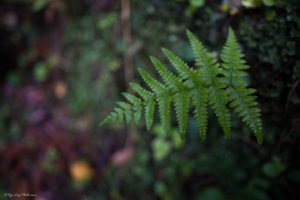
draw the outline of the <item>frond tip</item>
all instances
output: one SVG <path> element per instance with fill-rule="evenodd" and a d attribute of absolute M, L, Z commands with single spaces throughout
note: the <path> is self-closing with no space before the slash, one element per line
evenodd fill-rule
<path fill-rule="evenodd" d="M 128 125 L 133 118 L 137 125 L 144 111 L 146 129 L 150 130 L 154 121 L 154 115 L 157 103 L 159 116 L 165 132 L 170 131 L 171 122 L 170 109 L 173 101 L 174 107 L 181 137 L 184 138 L 188 128 L 189 110 L 193 106 L 193 112 L 200 134 L 202 140 L 206 139 L 208 123 L 208 105 L 210 105 L 214 111 L 227 139 L 230 139 L 231 126 L 230 107 L 241 118 L 254 134 L 259 144 L 262 144 L 263 139 L 261 115 L 256 98 L 253 94 L 256 90 L 247 88 L 247 84 L 242 77 L 249 75 L 244 70 L 248 68 L 243 54 L 232 29 L 229 27 L 228 36 L 226 42 L 221 53 L 221 64 L 218 63 L 216 59 L 211 56 L 209 52 L 193 33 L 187 30 L 187 34 L 195 59 L 198 69 L 194 69 L 188 66 L 183 60 L 168 49 L 162 48 L 163 53 L 178 75 L 174 74 L 168 67 L 155 57 L 150 56 L 150 59 L 156 70 L 163 81 L 163 83 L 152 76 L 148 72 L 141 68 L 138 70 L 143 80 L 147 85 L 149 90 L 136 83 L 130 83 L 131 88 L 136 92 L 138 96 L 128 93 L 122 93 L 128 102 L 122 101 L 117 102 L 118 106 L 99 124 L 101 125 L 126 121 Z"/>

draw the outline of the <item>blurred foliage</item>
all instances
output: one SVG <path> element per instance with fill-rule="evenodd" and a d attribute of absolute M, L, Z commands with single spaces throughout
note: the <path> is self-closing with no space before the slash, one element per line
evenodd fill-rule
<path fill-rule="evenodd" d="M 123 62 L 122 58 L 126 50 L 122 38 L 122 28 L 120 20 L 120 2 L 111 0 L 6 0 L 0 2 L 0 55 L 3 60 L 0 70 L 1 81 L 0 116 L 0 199 L 5 192 L 34 193 L 45 199 L 202 199 L 247 199 L 299 199 L 300 171 L 299 153 L 300 115 L 299 88 L 300 66 L 299 51 L 300 21 L 299 16 L 300 10 L 298 0 L 260 0 L 256 1 L 236 0 L 181 0 L 171 1 L 155 0 L 151 1 L 131 0 L 131 20 L 133 55 L 134 67 L 146 67 L 148 71 L 154 71 L 148 56 L 152 55 L 164 60 L 159 50 L 161 46 L 171 49 L 177 54 L 193 66 L 192 57 L 185 35 L 186 27 L 194 32 L 210 50 L 215 49 L 220 52 L 229 24 L 234 29 L 246 55 L 246 59 L 251 67 L 248 71 L 251 75 L 249 82 L 253 88 L 257 88 L 258 100 L 261 104 L 265 139 L 263 146 L 259 147 L 247 128 L 233 115 L 232 139 L 228 141 L 221 137 L 221 131 L 211 111 L 208 137 L 206 142 L 201 142 L 194 119 L 189 119 L 189 129 L 185 143 L 176 137 L 175 129 L 167 135 L 163 134 L 160 126 L 155 127 L 150 134 L 141 129 L 137 131 L 134 150 L 126 152 L 125 140 L 131 129 L 120 125 L 110 128 L 98 129 L 97 124 L 112 108 L 118 94 L 126 90 L 125 86 Z M 127 163 L 117 164 L 111 161 L 117 152 L 125 152 Z M 86 181 L 81 182 L 75 181 L 87 177 Z M 141 77 L 135 76 L 138 83 Z M 217 52 L 210 52 L 216 56 Z"/>
<path fill-rule="evenodd" d="M 116 15 L 113 13 L 99 15 L 93 14 L 92 16 L 82 17 L 72 20 L 74 21 L 65 27 L 64 44 L 66 51 L 65 59 L 67 63 L 66 70 L 68 75 L 67 80 L 69 83 L 69 91 L 67 96 L 68 100 L 71 111 L 78 115 L 82 115 L 84 113 L 91 113 L 91 111 L 98 111 L 102 107 L 107 107 L 111 103 L 107 99 L 113 98 L 114 92 L 114 81 L 111 74 L 121 66 L 121 61 L 118 55 L 118 50 L 114 48 L 115 43 L 111 39 L 113 29 L 112 25 L 116 20 Z M 96 116 L 95 114 L 93 118 L 99 117 L 99 111 Z M 106 89 L 110 87 L 110 91 Z M 103 102 L 100 105 L 99 102 Z"/>
<path fill-rule="evenodd" d="M 279 175 L 285 168 L 284 166 L 281 162 L 280 158 L 279 158 L 275 156 L 276 157 L 273 157 L 272 161 L 269 162 L 263 165 L 263 171 L 267 176 L 271 177 L 275 177 Z"/>

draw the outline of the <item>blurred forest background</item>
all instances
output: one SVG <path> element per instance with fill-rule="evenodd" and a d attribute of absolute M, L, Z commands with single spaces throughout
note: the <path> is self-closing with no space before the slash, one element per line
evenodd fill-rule
<path fill-rule="evenodd" d="M 141 0 L 0 0 L 0 54 L 1 58 L 0 77 L 0 199 L 8 199 L 7 193 L 22 193 L 35 194 L 38 200 L 97 199 L 128 200 L 149 199 L 178 200 L 184 199 L 207 200 L 247 200 L 300 199 L 300 142 L 300 47 L 300 1 L 294 0 Z M 148 56 L 152 55 L 164 60 L 160 48 L 165 47 L 171 50 L 193 66 L 192 54 L 185 33 L 187 27 L 203 42 L 213 55 L 218 56 L 225 41 L 229 25 L 235 30 L 247 59 L 250 86 L 257 89 L 258 100 L 262 109 L 264 144 L 259 146 L 250 131 L 236 116 L 232 115 L 232 138 L 226 141 L 214 115 L 210 112 L 208 135 L 206 142 L 201 141 L 194 119 L 190 118 L 188 134 L 185 143 L 179 138 L 175 122 L 170 135 L 163 134 L 162 127 L 157 123 L 151 132 L 146 132 L 144 126 L 136 127 L 121 125 L 98 127 L 99 122 L 110 112 L 127 87 L 129 81 L 141 81 L 135 68 L 144 66 L 148 71 L 155 72 Z M 35 199 L 22 196 L 14 199 Z"/>

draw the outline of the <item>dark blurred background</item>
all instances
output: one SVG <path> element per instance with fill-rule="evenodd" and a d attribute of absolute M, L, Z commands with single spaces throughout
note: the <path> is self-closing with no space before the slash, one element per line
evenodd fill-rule
<path fill-rule="evenodd" d="M 60 200 L 77 199 L 148 200 L 152 199 L 175 200 L 187 199 L 206 200 L 245 200 L 300 199 L 300 163 L 299 159 L 300 119 L 300 53 L 300 4 L 298 0 L 151 0 L 0 0 L 0 56 L 1 60 L 0 75 L 0 199 L 9 199 L 8 194 L 32 194 L 36 197 L 19 196 L 12 199 Z M 194 119 L 189 118 L 189 129 L 185 143 L 179 138 L 175 123 L 170 134 L 165 136 L 159 123 L 148 133 L 143 126 L 136 127 L 119 124 L 112 126 L 98 127 L 99 122 L 112 110 L 121 93 L 127 90 L 128 82 L 134 80 L 140 83 L 141 79 L 137 72 L 137 67 L 145 67 L 147 71 L 154 72 L 148 56 L 152 55 L 164 60 L 160 48 L 167 47 L 193 66 L 192 54 L 185 33 L 186 28 L 192 30 L 214 56 L 218 56 L 225 41 L 229 25 L 233 28 L 242 47 L 249 65 L 249 86 L 257 89 L 258 101 L 262 109 L 264 143 L 260 147 L 248 128 L 236 116 L 232 114 L 232 138 L 226 141 L 215 117 L 210 111 L 208 138 L 202 143 Z"/>

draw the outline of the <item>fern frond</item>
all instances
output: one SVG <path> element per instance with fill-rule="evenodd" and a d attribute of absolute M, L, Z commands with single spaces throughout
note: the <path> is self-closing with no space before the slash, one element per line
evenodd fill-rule
<path fill-rule="evenodd" d="M 241 82 L 241 78 L 239 77 L 245 76 L 248 74 L 246 73 L 241 71 L 241 70 L 249 68 L 249 66 L 245 65 L 246 61 L 243 59 L 244 55 L 242 54 L 241 49 L 237 41 L 233 31 L 230 27 L 229 29 L 228 36 L 222 52 L 221 54 L 221 58 L 223 62 L 221 66 L 225 69 L 223 74 L 227 79 L 229 83 L 229 86 L 233 81 L 237 82 Z"/>
<path fill-rule="evenodd" d="M 153 98 L 150 98 L 146 100 L 144 105 L 145 107 L 145 117 L 146 127 L 149 132 L 151 128 L 154 120 L 154 112 L 156 103 Z"/>
<path fill-rule="evenodd" d="M 108 124 L 112 122 L 111 118 L 111 114 L 110 114 L 107 116 L 106 117 L 103 121 L 102 119 L 102 123 L 101 121 L 99 125 L 100 127 L 106 124 Z"/>
<path fill-rule="evenodd" d="M 194 110 L 194 114 L 196 121 L 200 134 L 200 136 L 203 141 L 206 139 L 207 125 L 208 112 L 207 109 L 208 91 L 208 89 L 203 87 L 201 87 L 194 89 L 192 92 L 192 102 L 195 108 Z"/>
<path fill-rule="evenodd" d="M 131 120 L 131 108 L 130 104 L 123 102 L 120 101 L 116 103 L 120 106 L 120 107 L 124 109 L 125 118 L 126 120 L 126 122 L 128 125 Z"/>
<path fill-rule="evenodd" d="M 139 72 L 141 75 L 143 79 L 152 90 L 153 90 L 156 95 L 156 99 L 159 107 L 160 118 L 165 131 L 168 132 L 170 127 L 170 107 L 171 99 L 172 99 L 169 95 L 169 90 L 163 85 L 155 79 L 147 72 L 141 68 L 139 68 Z"/>
<path fill-rule="evenodd" d="M 154 99 L 154 94 L 148 91 L 138 84 L 136 83 L 131 82 L 130 85 L 134 91 L 135 91 L 144 99 L 145 113 L 145 117 L 146 127 L 148 131 L 151 129 L 154 119 L 154 115 L 155 105 L 156 103 Z"/>
<path fill-rule="evenodd" d="M 139 98 L 129 93 L 124 92 L 124 93 L 121 94 L 129 101 L 129 102 L 133 104 L 134 114 L 134 115 L 135 122 L 137 125 L 141 117 L 142 113 L 142 100 Z"/>
<path fill-rule="evenodd" d="M 138 96 L 141 96 L 145 101 L 149 99 L 153 99 L 154 98 L 154 94 L 148 91 L 138 84 L 133 82 L 129 83 L 132 89 L 140 95 Z"/>
<path fill-rule="evenodd" d="M 187 35 L 189 39 L 197 65 L 202 66 L 199 70 L 201 75 L 203 74 L 207 80 L 210 84 L 209 91 L 209 96 L 210 102 L 216 114 L 225 134 L 225 137 L 228 138 L 230 137 L 230 131 L 231 127 L 230 122 L 230 115 L 229 111 L 226 107 L 227 101 L 226 94 L 223 90 L 224 86 L 225 87 L 217 76 L 221 73 L 221 68 L 220 70 L 219 65 L 216 60 L 212 58 L 206 49 L 198 39 L 191 32 L 187 30 Z"/>
<path fill-rule="evenodd" d="M 168 133 L 170 129 L 170 108 L 172 99 L 171 95 L 170 97 L 167 91 L 166 92 L 158 96 L 157 99 L 158 104 L 159 108 L 159 114 L 161 121 L 163 127 L 166 133 Z"/>
<path fill-rule="evenodd" d="M 222 127 L 226 138 L 229 139 L 230 137 L 231 126 L 230 119 L 230 115 L 229 111 L 226 106 L 227 99 L 226 94 L 223 90 L 220 90 L 220 88 L 214 87 L 211 86 L 209 89 L 209 97 L 210 103 L 216 114 L 219 122 L 221 126 Z"/>
<path fill-rule="evenodd" d="M 112 123 L 116 123 L 118 119 L 118 114 L 114 112 L 113 113 L 112 111 L 111 116 Z"/>
<path fill-rule="evenodd" d="M 121 110 L 123 109 L 116 107 L 118 108 L 114 108 L 115 113 L 117 113 L 119 123 L 122 123 L 124 118 L 124 110 Z"/>
<path fill-rule="evenodd" d="M 169 50 L 165 48 L 161 48 L 163 53 L 177 72 L 182 80 L 186 80 L 187 84 L 190 85 L 194 86 L 194 83 L 199 81 L 199 77 L 196 77 L 196 74 L 193 69 L 188 66 L 184 61 Z"/>
<path fill-rule="evenodd" d="M 262 134 L 262 123 L 260 117 L 260 112 L 261 110 L 257 107 L 257 103 L 255 101 L 255 97 L 250 95 L 253 91 L 240 86 L 232 86 L 227 89 L 230 96 L 229 96 L 231 101 L 230 106 L 230 107 L 234 108 L 234 112 L 238 114 L 239 117 L 242 117 L 242 119 L 250 128 L 253 132 L 256 137 L 259 144 L 262 144 L 263 139 Z"/>
<path fill-rule="evenodd" d="M 106 124 L 112 123 L 116 123 L 118 117 L 117 113 L 113 112 L 111 112 L 100 124 L 99 126 L 102 126 Z"/>
<path fill-rule="evenodd" d="M 189 99 L 190 93 L 184 90 L 181 90 L 181 91 L 175 94 L 174 97 L 174 101 L 176 116 L 179 127 L 179 131 L 182 138 L 184 138 L 185 135 L 187 130 L 188 119 L 189 103 Z"/>
<path fill-rule="evenodd" d="M 166 90 L 167 90 L 165 86 L 163 85 L 158 81 L 151 76 L 148 72 L 141 68 L 138 68 L 138 70 L 143 79 L 147 84 L 152 91 L 158 95 L 165 91 Z"/>
<path fill-rule="evenodd" d="M 212 85 L 214 80 L 216 80 L 215 77 L 219 74 L 221 73 L 221 69 L 220 69 L 216 59 L 213 59 L 209 53 L 203 45 L 196 37 L 195 35 L 188 30 L 187 31 L 187 35 L 189 39 L 196 62 L 196 65 L 203 67 L 198 70 L 203 72 L 199 74 L 206 77 L 208 82 L 209 81 Z"/>
<path fill-rule="evenodd" d="M 187 30 L 187 34 L 195 59 L 198 69 L 194 69 L 190 67 L 180 58 L 168 49 L 162 48 L 163 53 L 176 71 L 178 76 L 171 72 L 161 61 L 154 57 L 149 57 L 159 75 L 163 80 L 164 84 L 153 77 L 143 69 L 139 68 L 138 70 L 143 80 L 150 88 L 151 92 L 136 83 L 130 83 L 131 88 L 136 92 L 138 96 L 128 93 L 122 93 L 129 103 L 123 102 L 117 102 L 118 106 L 104 119 L 100 125 L 111 123 L 122 122 L 125 116 L 127 124 L 130 122 L 132 113 L 137 124 L 141 117 L 143 109 L 145 109 L 145 117 L 146 127 L 149 132 L 153 124 L 155 108 L 157 102 L 160 120 L 166 133 L 170 130 L 171 119 L 170 115 L 171 105 L 173 101 L 180 134 L 183 139 L 188 129 L 189 107 L 193 105 L 193 111 L 202 141 L 206 139 L 208 123 L 208 104 L 212 107 L 223 130 L 226 138 L 230 138 L 231 125 L 230 124 L 230 113 L 227 104 L 247 124 L 255 135 L 260 145 L 263 139 L 262 132 L 262 122 L 260 118 L 260 110 L 257 105 L 256 98 L 253 94 L 256 90 L 247 88 L 247 84 L 242 77 L 248 75 L 243 70 L 248 68 L 243 54 L 234 34 L 231 28 L 229 30 L 228 37 L 221 54 L 222 61 L 221 66 L 210 54 L 201 42 L 191 32 Z"/>
<path fill-rule="evenodd" d="M 233 30 L 229 27 L 228 37 L 222 52 L 221 56 L 222 62 L 223 60 L 222 66 L 224 69 L 224 75 L 227 79 L 228 85 L 227 92 L 231 101 L 230 105 L 234 110 L 250 128 L 256 137 L 259 144 L 261 144 L 263 140 L 262 133 L 262 123 L 260 117 L 260 110 L 257 106 L 257 102 L 255 100 L 256 97 L 252 95 L 256 90 L 246 88 L 247 84 L 241 77 L 248 74 L 240 70 L 248 69 L 249 66 L 245 65 L 246 62 L 243 58 L 244 56 L 234 34 Z"/>
<path fill-rule="evenodd" d="M 114 111 L 113 111 L 98 125 L 101 126 L 102 126 L 106 124 L 120 122 L 118 123 L 122 123 L 124 115 L 124 111 L 120 108 L 115 108 Z"/>
<path fill-rule="evenodd" d="M 135 113 L 134 111 L 134 115 L 135 123 L 138 124 L 142 114 L 142 104 L 135 104 L 134 107 L 133 106 Z"/>
<path fill-rule="evenodd" d="M 165 65 L 160 62 L 157 58 L 150 56 L 150 58 L 154 66 L 161 77 L 162 77 L 168 88 L 172 89 L 177 88 L 182 84 L 181 80 L 177 77 L 171 72 L 169 71 Z"/>

